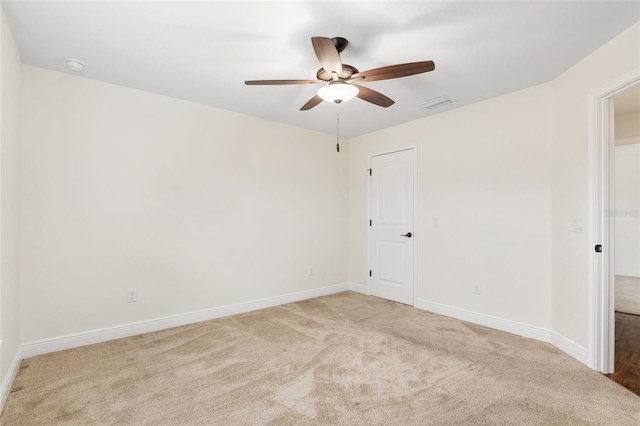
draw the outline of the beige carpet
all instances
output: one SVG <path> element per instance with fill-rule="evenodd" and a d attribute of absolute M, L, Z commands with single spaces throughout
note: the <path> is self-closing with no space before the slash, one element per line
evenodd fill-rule
<path fill-rule="evenodd" d="M 636 277 L 624 276 L 615 275 L 615 310 L 619 312 L 629 313 L 631 314 L 640 315 L 640 278 Z"/>
<path fill-rule="evenodd" d="M 387 425 L 436 424 L 569 425 L 573 424 L 640 425 L 640 398 L 547 344 L 455 320 L 377 298 L 347 292 L 260 311 L 31 358 L 23 362 L 0 421 L 4 425 L 240 425 L 383 424 Z"/>

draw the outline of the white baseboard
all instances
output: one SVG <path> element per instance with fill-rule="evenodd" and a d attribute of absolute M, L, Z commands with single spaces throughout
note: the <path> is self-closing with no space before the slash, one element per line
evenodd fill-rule
<path fill-rule="evenodd" d="M 549 343 L 551 340 L 551 331 L 546 329 L 496 317 L 446 305 L 421 299 L 417 299 L 415 307 L 421 309 L 431 312 L 459 319 L 465 321 L 526 337 Z"/>
<path fill-rule="evenodd" d="M 563 336 L 555 332 L 542 328 L 536 327 L 513 321 L 491 316 L 470 311 L 420 299 L 418 299 L 415 306 L 420 309 L 451 317 L 518 335 L 549 343 L 556 347 L 590 368 L 592 368 L 589 355 L 588 350 Z"/>
<path fill-rule="evenodd" d="M 344 283 L 272 297 L 196 311 L 132 323 L 61 336 L 27 343 L 23 343 L 22 353 L 23 359 L 44 354 L 136 335 L 189 324 L 267 308 L 279 305 L 341 292 L 349 290 L 351 284 Z"/>
<path fill-rule="evenodd" d="M 17 374 L 19 370 L 22 357 L 21 356 L 21 351 L 22 350 L 18 349 L 10 365 L 8 370 L 5 375 L 0 386 L 0 415 L 4 408 L 4 406 L 9 395 L 14 381 Z"/>
<path fill-rule="evenodd" d="M 584 364 L 589 368 L 593 368 L 592 363 L 590 359 L 589 353 L 587 349 L 579 345 L 567 338 L 555 332 L 552 332 L 551 337 L 551 341 L 550 343 L 567 354 Z"/>
<path fill-rule="evenodd" d="M 369 295 L 369 289 L 367 285 L 365 285 L 354 283 L 348 283 L 348 290 L 367 295 Z"/>
<path fill-rule="evenodd" d="M 368 295 L 368 286 L 354 283 L 343 283 L 325 287 L 213 308 L 94 330 L 25 343 L 22 347 L 22 353 L 17 353 L 6 376 L 3 380 L 0 389 L 0 412 L 9 393 L 13 382 L 18 371 L 21 359 L 49 353 L 160 330 L 252 311 L 341 292 L 349 290 Z M 517 322 L 424 300 L 419 298 L 414 306 L 420 309 L 522 336 L 550 343 L 589 367 L 589 358 L 587 350 L 561 335 L 549 330 Z"/>
<path fill-rule="evenodd" d="M 623 269 L 621 270 L 619 269 L 615 271 L 615 275 L 619 276 L 636 277 L 636 278 L 640 277 L 640 275 L 639 271 L 632 269 L 627 270 Z"/>

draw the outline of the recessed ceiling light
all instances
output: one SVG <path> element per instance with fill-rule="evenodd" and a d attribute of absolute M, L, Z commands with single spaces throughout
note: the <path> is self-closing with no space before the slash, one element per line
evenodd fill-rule
<path fill-rule="evenodd" d="M 68 68 L 72 71 L 77 72 L 81 72 L 85 68 L 85 64 L 83 62 L 73 59 L 66 59 L 66 64 Z"/>

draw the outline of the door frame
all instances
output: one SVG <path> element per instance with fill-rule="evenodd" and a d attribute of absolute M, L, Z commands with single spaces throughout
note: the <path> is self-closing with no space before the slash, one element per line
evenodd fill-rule
<path fill-rule="evenodd" d="M 614 266 L 615 245 L 614 236 L 614 221 L 611 214 L 614 208 L 615 155 L 614 114 L 613 97 L 640 84 L 640 68 L 608 84 L 588 97 L 589 114 L 588 119 L 589 128 L 588 133 L 589 162 L 588 171 L 589 199 L 588 213 L 589 217 L 588 256 L 588 311 L 589 325 L 588 340 L 589 362 L 592 368 L 604 374 L 612 373 L 614 369 L 615 325 L 614 282 L 615 271 Z M 603 248 L 602 253 L 595 253 L 596 244 L 601 244 Z"/>
<path fill-rule="evenodd" d="M 417 214 L 418 214 L 418 182 L 417 178 L 418 174 L 417 162 L 418 152 L 416 144 L 412 144 L 401 147 L 384 151 L 370 153 L 367 158 L 367 168 L 371 169 L 372 158 L 375 157 L 403 151 L 413 150 L 413 195 L 414 199 L 413 208 L 413 229 L 412 233 L 413 245 L 413 291 L 412 306 L 416 306 L 417 294 L 417 285 L 418 277 L 417 273 L 418 245 L 419 238 Z M 371 205 L 370 201 L 371 197 L 371 179 L 367 178 L 367 222 L 371 216 L 370 211 Z M 369 249 L 371 241 L 371 227 L 367 225 L 367 266 L 370 267 L 371 258 Z M 371 286 L 371 277 L 367 277 L 367 294 L 371 294 L 370 288 Z"/>

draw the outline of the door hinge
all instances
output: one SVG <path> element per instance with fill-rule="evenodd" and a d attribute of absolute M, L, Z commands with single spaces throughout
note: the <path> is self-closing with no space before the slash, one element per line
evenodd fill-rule
<path fill-rule="evenodd" d="M 370 167 L 368 170 L 370 177 L 372 174 L 372 170 Z"/>
<path fill-rule="evenodd" d="M 370 269 L 369 271 L 369 275 L 371 278 L 372 274 L 372 272 Z"/>
<path fill-rule="evenodd" d="M 372 220 L 369 220 L 369 226 L 372 226 Z"/>

